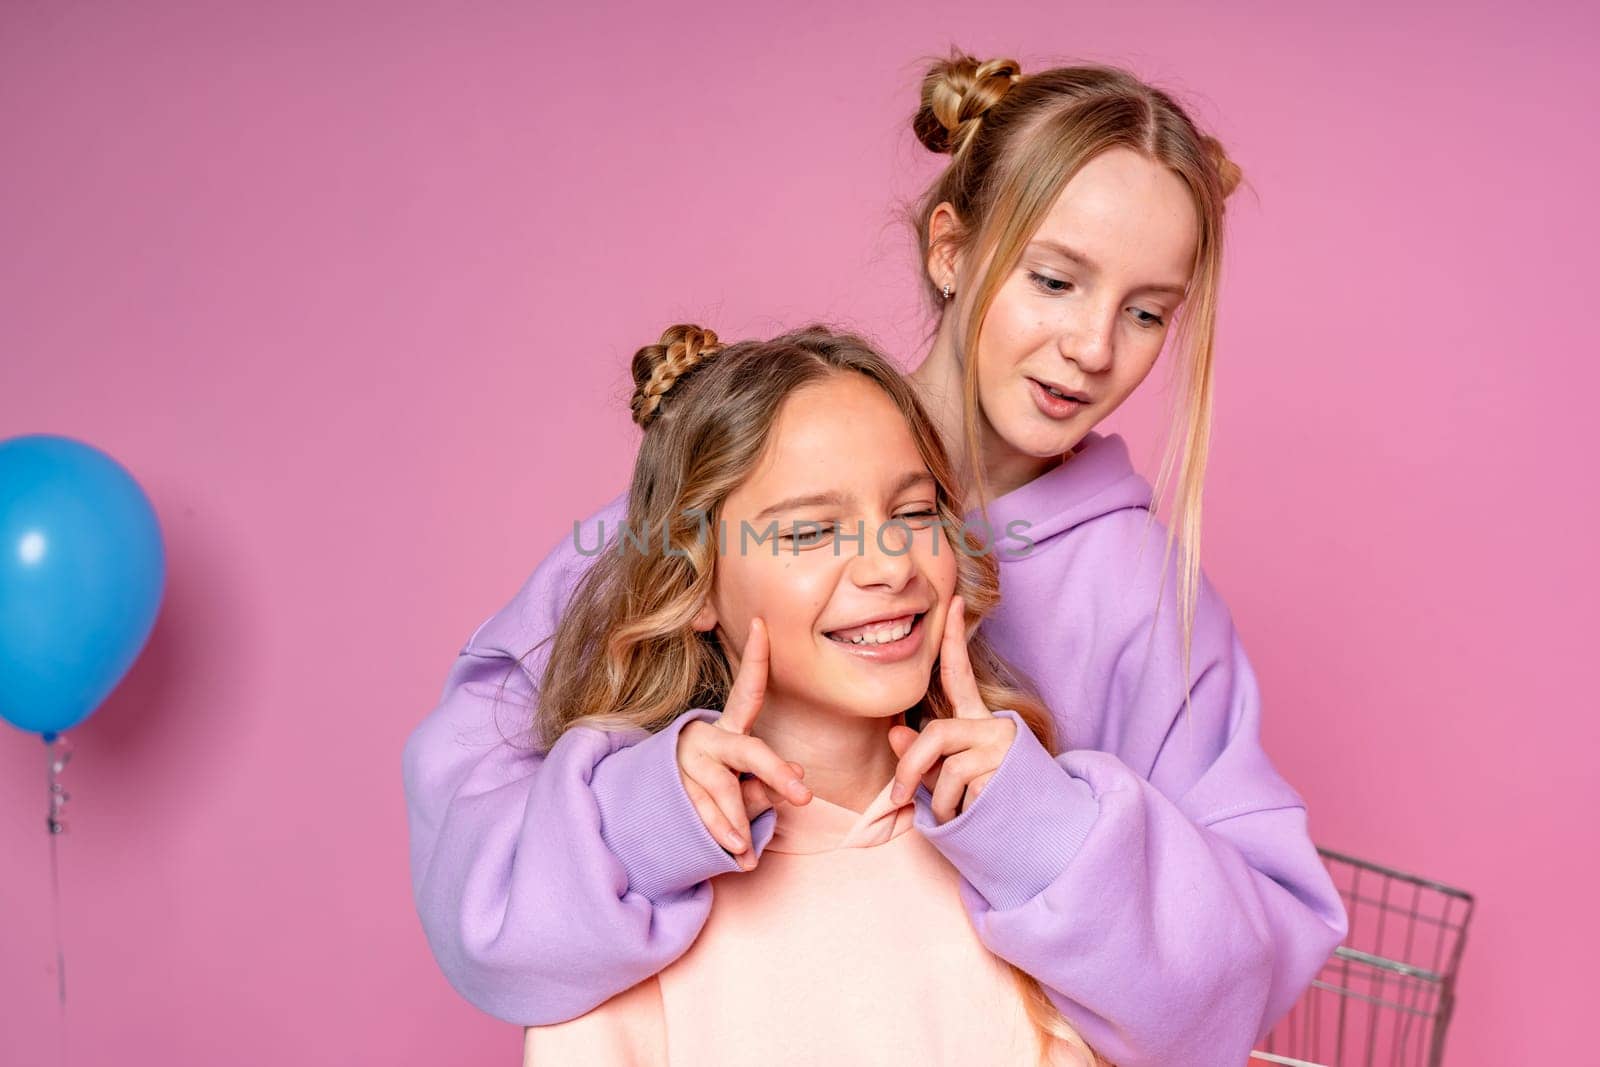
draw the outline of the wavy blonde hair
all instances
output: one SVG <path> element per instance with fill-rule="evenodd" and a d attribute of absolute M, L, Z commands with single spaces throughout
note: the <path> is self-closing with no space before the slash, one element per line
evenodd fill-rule
<path fill-rule="evenodd" d="M 709 329 L 676 324 L 634 355 L 632 413 L 644 431 L 630 484 L 626 528 L 648 548 L 642 552 L 621 535 L 610 542 L 581 580 L 554 633 L 534 715 L 533 734 L 539 744 L 550 746 L 566 731 L 581 725 L 607 730 L 660 731 L 688 707 L 722 708 L 733 682 L 729 658 L 716 634 L 696 631 L 690 623 L 713 589 L 718 540 L 705 532 L 720 529 L 724 502 L 758 465 L 784 402 L 798 390 L 844 375 L 859 374 L 880 387 L 899 409 L 936 484 L 937 510 L 946 530 L 960 531 L 966 550 L 957 552 L 957 591 L 964 599 L 972 671 L 986 707 L 1013 709 L 1050 753 L 1060 752 L 1055 722 L 1028 679 L 1007 664 L 975 628 L 999 601 L 999 565 L 978 534 L 965 529 L 958 484 L 942 443 L 905 377 L 860 337 L 815 324 L 765 341 L 746 341 L 724 346 Z M 1094 1056 L 1032 978 L 1008 963 L 1045 1050 L 1050 1036 Z M 912 725 L 954 714 L 936 671 L 925 697 L 906 717 Z"/>
<path fill-rule="evenodd" d="M 1199 220 L 1199 238 L 1186 301 L 1177 318 L 1178 380 L 1169 411 L 1170 427 L 1148 520 L 1153 522 L 1173 468 L 1179 439 L 1184 443 L 1156 610 L 1165 590 L 1165 568 L 1176 538 L 1179 550 L 1178 597 L 1182 628 L 1186 710 L 1189 706 L 1192 630 L 1200 576 L 1202 493 L 1208 455 L 1213 401 L 1213 349 L 1220 274 L 1225 200 L 1238 185 L 1242 174 L 1215 138 L 1201 132 L 1171 96 L 1118 68 L 1094 65 L 1056 67 L 1024 75 L 1015 59 L 979 60 L 954 49 L 949 57 L 931 61 L 921 85 L 921 103 L 911 125 L 925 148 L 952 156 L 949 164 L 912 207 L 911 218 L 923 255 L 931 251 L 931 218 L 940 203 L 951 203 L 959 222 L 950 246 L 989 266 L 977 283 L 958 342 L 960 353 L 976 353 L 982 325 L 995 296 L 1064 187 L 1089 160 L 1114 146 L 1132 149 L 1174 172 L 1189 189 Z M 965 455 L 979 456 L 976 360 L 964 359 Z M 969 463 L 983 513 L 987 519 L 988 488 L 979 463 Z M 947 303 L 924 269 L 925 294 L 940 316 Z"/>

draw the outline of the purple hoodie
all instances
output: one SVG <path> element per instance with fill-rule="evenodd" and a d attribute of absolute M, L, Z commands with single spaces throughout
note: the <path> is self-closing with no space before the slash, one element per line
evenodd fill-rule
<path fill-rule="evenodd" d="M 1344 907 L 1308 834 L 1305 804 L 1261 748 L 1258 686 L 1224 604 L 1203 574 L 1193 633 L 1191 705 L 1185 711 L 1174 566 L 1155 617 L 1166 530 L 1148 519 L 1153 489 L 1132 467 L 1123 439 L 1091 432 L 1071 460 L 990 504 L 1002 565 L 1002 603 L 983 625 L 996 649 L 1032 679 L 1056 717 L 1065 751 L 1054 759 L 1021 724 L 1010 749 L 978 800 L 948 823 L 936 825 L 925 785 L 915 794 L 916 827 L 961 872 L 961 896 L 982 943 L 1039 980 L 1055 1005 L 1101 1055 L 1122 1067 L 1237 1067 L 1310 982 L 1348 929 Z M 716 719 L 712 709 L 689 709 L 658 734 L 571 729 L 544 755 L 500 741 L 526 727 L 548 646 L 513 664 L 551 632 L 594 552 L 601 520 L 610 538 L 626 512 L 626 493 L 583 522 L 582 553 L 565 537 L 508 605 L 477 628 L 450 672 L 439 704 L 409 737 L 403 757 L 414 896 L 427 938 L 448 980 L 469 1002 L 508 1022 L 533 1026 L 572 1019 L 666 967 L 693 944 L 713 903 L 709 878 L 740 869 L 705 827 L 683 788 L 676 762 L 677 734 L 688 721 Z M 773 811 L 751 821 L 758 856 L 772 835 Z"/>

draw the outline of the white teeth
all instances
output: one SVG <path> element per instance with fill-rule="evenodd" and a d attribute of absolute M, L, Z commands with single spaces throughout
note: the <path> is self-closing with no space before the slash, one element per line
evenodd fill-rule
<path fill-rule="evenodd" d="M 851 638 L 844 638 L 830 634 L 830 639 L 855 645 L 875 645 L 886 644 L 906 637 L 910 632 L 914 623 L 914 617 L 908 617 L 898 622 L 876 626 Z"/>

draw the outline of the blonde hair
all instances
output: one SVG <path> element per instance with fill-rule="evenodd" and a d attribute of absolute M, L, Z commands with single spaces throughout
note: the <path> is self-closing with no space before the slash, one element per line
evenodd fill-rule
<path fill-rule="evenodd" d="M 1187 299 L 1178 316 L 1179 386 L 1173 393 L 1169 433 L 1146 526 L 1147 533 L 1172 470 L 1178 438 L 1184 445 L 1156 612 L 1165 588 L 1165 567 L 1176 539 L 1179 546 L 1178 597 L 1182 623 L 1185 708 L 1189 709 L 1192 630 L 1199 587 L 1203 480 L 1208 456 L 1213 395 L 1213 345 L 1222 249 L 1224 203 L 1242 176 L 1216 139 L 1199 131 L 1173 98 L 1122 69 L 1093 65 L 1056 67 L 1024 75 L 1015 59 L 978 60 L 955 49 L 948 58 L 933 60 L 921 84 L 921 104 L 911 124 L 923 146 L 952 156 L 949 164 L 913 207 L 912 219 L 923 255 L 930 251 L 932 215 L 941 202 L 951 204 L 959 222 L 950 244 L 989 267 L 976 285 L 957 351 L 974 354 L 984 320 L 996 294 L 1066 184 L 1091 159 L 1114 146 L 1132 149 L 1173 171 L 1189 189 L 1199 221 L 1199 237 Z M 977 360 L 966 358 L 964 396 L 966 456 L 978 457 Z M 980 464 L 967 460 L 985 518 L 989 491 Z M 926 294 L 934 308 L 946 306 L 941 293 L 924 271 Z"/>
<path fill-rule="evenodd" d="M 644 430 L 631 481 L 625 529 L 644 540 L 641 552 L 620 535 L 609 544 L 581 580 L 553 636 L 534 715 L 533 736 L 546 747 L 575 726 L 658 732 L 689 707 L 722 708 L 733 681 L 728 655 L 715 634 L 694 630 L 692 620 L 713 589 L 718 540 L 705 532 L 720 529 L 723 504 L 759 463 L 784 401 L 798 390 L 843 375 L 861 375 L 882 389 L 903 415 L 924 463 L 935 478 L 937 510 L 946 530 L 960 531 L 965 551 L 957 551 L 956 591 L 964 598 L 972 671 L 986 707 L 1013 709 L 1049 752 L 1060 752 L 1054 720 L 1028 680 L 1007 664 L 975 628 L 999 601 L 999 564 L 978 535 L 965 529 L 958 484 L 941 441 L 910 386 L 890 362 L 859 337 L 815 324 L 771 339 L 723 345 L 712 331 L 692 325 L 674 325 L 633 357 L 633 418 Z M 1036 981 L 1009 963 L 1037 1029 L 1094 1055 L 1050 1003 Z M 925 697 L 906 717 L 913 724 L 954 715 L 936 672 Z"/>

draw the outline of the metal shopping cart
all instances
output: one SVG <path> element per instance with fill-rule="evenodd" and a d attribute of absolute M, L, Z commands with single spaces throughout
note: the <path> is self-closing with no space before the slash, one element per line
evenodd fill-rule
<path fill-rule="evenodd" d="M 1251 1067 L 1259 1063 L 1304 1067 L 1439 1067 L 1443 1060 L 1445 1034 L 1454 1008 L 1455 981 L 1475 898 L 1463 890 L 1328 850 L 1318 848 L 1348 909 L 1350 931 L 1303 996 L 1251 1056 Z"/>

